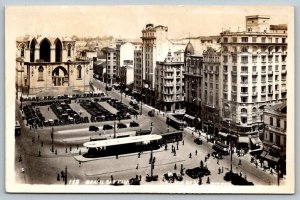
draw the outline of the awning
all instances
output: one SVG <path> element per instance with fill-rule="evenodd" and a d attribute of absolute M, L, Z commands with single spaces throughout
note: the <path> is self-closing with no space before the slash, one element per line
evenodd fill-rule
<path fill-rule="evenodd" d="M 183 116 L 186 118 L 190 118 L 188 119 L 194 120 L 196 118 L 190 115 L 186 114 Z"/>
<path fill-rule="evenodd" d="M 228 136 L 228 134 L 223 132 L 221 132 L 217 133 L 221 136 L 226 137 Z"/>
<path fill-rule="evenodd" d="M 278 157 L 274 157 L 269 154 L 268 153 L 265 157 L 265 159 L 270 160 L 268 161 L 272 161 L 276 163 L 280 160 L 279 159 Z"/>
<path fill-rule="evenodd" d="M 263 157 L 264 157 L 269 153 L 267 151 L 263 151 L 260 156 Z"/>
<path fill-rule="evenodd" d="M 241 143 L 249 143 L 249 137 L 239 137 L 239 138 L 238 142 Z"/>
<path fill-rule="evenodd" d="M 251 142 L 254 144 L 258 144 L 262 142 L 258 137 L 254 137 L 256 138 L 251 138 Z"/>

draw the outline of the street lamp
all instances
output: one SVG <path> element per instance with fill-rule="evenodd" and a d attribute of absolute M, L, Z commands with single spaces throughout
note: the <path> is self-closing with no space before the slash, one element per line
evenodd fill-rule
<path fill-rule="evenodd" d="M 51 152 L 54 152 L 54 129 L 52 126 L 51 137 L 52 143 Z"/>
<path fill-rule="evenodd" d="M 148 89 L 149 85 L 147 84 L 145 84 L 143 88 L 142 86 L 142 90 L 143 92 L 144 87 L 146 89 Z M 141 108 L 140 115 L 142 115 L 142 98 L 141 101 Z M 142 93 L 143 93 L 142 91 L 141 93 L 141 97 L 143 97 Z"/>

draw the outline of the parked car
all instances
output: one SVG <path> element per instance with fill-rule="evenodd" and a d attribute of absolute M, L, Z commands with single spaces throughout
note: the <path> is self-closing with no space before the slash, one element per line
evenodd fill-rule
<path fill-rule="evenodd" d="M 106 124 L 103 126 L 103 130 L 109 130 L 113 129 L 113 126 Z"/>
<path fill-rule="evenodd" d="M 191 169 L 187 169 L 185 173 L 193 179 L 195 179 L 201 177 L 206 176 L 211 174 L 209 170 L 207 168 L 203 168 L 198 167 Z"/>
<path fill-rule="evenodd" d="M 148 115 L 152 117 L 154 116 L 155 112 L 155 110 L 152 110 L 148 112 Z"/>
<path fill-rule="evenodd" d="M 198 138 L 194 139 L 194 142 L 199 145 L 202 145 L 203 141 L 201 140 L 203 139 Z"/>
<path fill-rule="evenodd" d="M 140 124 L 134 121 L 132 122 L 130 122 L 130 127 L 138 127 L 139 125 Z"/>
<path fill-rule="evenodd" d="M 132 178 L 130 179 L 129 180 L 129 184 L 132 185 L 140 185 L 140 180 L 137 178 Z"/>
<path fill-rule="evenodd" d="M 126 125 L 122 123 L 118 123 L 117 126 L 117 128 L 121 129 L 122 128 L 127 128 L 127 126 Z"/>
<path fill-rule="evenodd" d="M 134 107 L 133 108 L 136 110 L 140 109 L 138 108 L 140 107 L 136 104 L 132 106 Z"/>
<path fill-rule="evenodd" d="M 99 131 L 99 128 L 95 126 L 89 126 L 89 131 L 96 131 L 94 132 Z"/>

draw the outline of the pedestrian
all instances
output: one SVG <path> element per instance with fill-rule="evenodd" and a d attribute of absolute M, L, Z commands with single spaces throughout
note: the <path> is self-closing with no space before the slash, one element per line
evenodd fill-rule
<path fill-rule="evenodd" d="M 240 172 L 240 177 L 242 177 L 242 172 Z"/>
<path fill-rule="evenodd" d="M 138 170 L 139 166 L 138 168 L 138 164 L 137 163 L 136 170 Z"/>
<path fill-rule="evenodd" d="M 81 155 L 81 150 L 79 150 L 79 155 Z"/>
<path fill-rule="evenodd" d="M 244 177 L 245 179 L 246 180 L 247 180 L 247 176 L 246 173 Z"/>
<path fill-rule="evenodd" d="M 203 178 L 199 177 L 199 180 L 198 184 L 201 185 L 202 185 L 202 179 Z"/>
<path fill-rule="evenodd" d="M 219 159 L 217 157 L 217 163 L 219 166 Z"/>
<path fill-rule="evenodd" d="M 207 154 L 208 160 L 210 157 L 210 153 Z"/>
<path fill-rule="evenodd" d="M 224 169 L 222 165 L 222 168 L 221 173 L 223 173 L 223 169 Z"/>
<path fill-rule="evenodd" d="M 76 146 L 78 151 L 79 145 L 77 144 Z"/>
<path fill-rule="evenodd" d="M 221 168 L 219 166 L 218 170 L 218 174 L 222 173 L 221 172 Z"/>
<path fill-rule="evenodd" d="M 192 154 L 190 152 L 189 157 L 190 158 L 192 158 Z"/>
<path fill-rule="evenodd" d="M 200 167 L 203 168 L 203 161 L 201 159 L 200 163 Z"/>
<path fill-rule="evenodd" d="M 139 175 L 139 179 L 141 182 L 142 177 L 143 176 Z"/>
<path fill-rule="evenodd" d="M 273 171 L 274 170 L 270 169 L 270 174 L 273 175 Z"/>
<path fill-rule="evenodd" d="M 60 174 L 58 172 L 57 177 L 57 181 L 60 181 Z"/>
<path fill-rule="evenodd" d="M 113 175 L 111 175 L 111 183 L 113 183 L 114 177 L 113 179 Z"/>
<path fill-rule="evenodd" d="M 239 161 L 238 165 L 241 165 L 241 159 L 239 159 Z"/>
<path fill-rule="evenodd" d="M 184 139 L 182 142 L 182 145 L 184 145 Z"/>
<path fill-rule="evenodd" d="M 177 166 L 175 162 L 174 169 L 175 170 L 177 170 Z"/>
<path fill-rule="evenodd" d="M 43 141 L 41 141 L 41 147 L 43 147 Z"/>
<path fill-rule="evenodd" d="M 207 177 L 207 182 L 205 183 L 210 184 L 210 179 L 211 178 Z"/>
<path fill-rule="evenodd" d="M 116 154 L 116 159 L 118 159 L 118 154 Z"/>
<path fill-rule="evenodd" d="M 205 156 L 205 162 L 207 162 L 207 156 Z"/>
<path fill-rule="evenodd" d="M 57 155 L 57 149 L 55 149 L 55 155 Z"/>
<path fill-rule="evenodd" d="M 23 161 L 22 160 L 21 154 L 19 157 L 19 162 Z"/>
<path fill-rule="evenodd" d="M 141 153 L 139 151 L 138 156 L 139 159 L 141 154 Z"/>
<path fill-rule="evenodd" d="M 175 149 L 179 150 L 179 147 L 177 143 L 177 148 Z"/>
<path fill-rule="evenodd" d="M 40 135 L 38 135 L 38 142 L 40 138 Z"/>
<path fill-rule="evenodd" d="M 70 153 L 72 150 L 72 146 L 70 146 Z"/>
<path fill-rule="evenodd" d="M 38 156 L 39 157 L 41 157 L 41 151 L 39 149 Z"/>
<path fill-rule="evenodd" d="M 65 153 L 68 153 L 68 150 L 66 146 Z"/>
<path fill-rule="evenodd" d="M 79 167 L 81 167 L 81 161 L 79 161 Z"/>
<path fill-rule="evenodd" d="M 98 182 L 98 186 L 100 183 L 100 178 L 98 178 L 97 180 Z"/>
<path fill-rule="evenodd" d="M 176 150 L 174 150 L 174 156 L 176 156 Z"/>
<path fill-rule="evenodd" d="M 48 112 L 50 108 L 51 107 L 48 107 Z"/>

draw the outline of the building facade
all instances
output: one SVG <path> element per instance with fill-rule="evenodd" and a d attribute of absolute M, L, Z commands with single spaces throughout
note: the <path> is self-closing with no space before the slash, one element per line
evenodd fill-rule
<path fill-rule="evenodd" d="M 116 83 L 117 77 L 117 53 L 115 48 L 108 47 L 102 48 L 101 52 L 102 51 L 103 51 L 105 56 L 106 63 L 105 67 L 106 66 L 104 78 L 104 81 L 107 86 L 111 86 Z"/>
<path fill-rule="evenodd" d="M 220 116 L 221 107 L 220 90 L 220 58 L 221 52 L 216 50 L 212 48 L 208 48 L 207 50 L 203 52 L 203 75 L 201 87 L 201 112 L 203 127 L 203 131 L 210 134 L 214 135 L 218 134 L 219 130 Z"/>
<path fill-rule="evenodd" d="M 267 154 L 262 157 L 267 160 L 271 165 L 276 165 L 279 163 L 284 164 L 286 159 L 286 143 L 287 115 L 287 106 L 286 102 L 284 102 L 271 105 L 266 107 L 263 113 L 264 125 L 264 130 L 263 139 L 264 149 Z"/>
<path fill-rule="evenodd" d="M 37 37 L 25 36 L 27 37 L 18 38 L 16 42 L 17 55 L 16 64 L 16 87 L 18 92 L 33 94 L 43 93 L 48 91 L 55 92 L 55 91 L 67 93 L 74 91 L 90 91 L 90 80 L 93 69 L 90 59 L 77 59 L 75 45 L 76 42 L 67 37 L 58 37 L 54 38 L 50 37 L 43 37 L 39 34 Z"/>
<path fill-rule="evenodd" d="M 155 84 L 155 74 L 154 76 L 157 61 L 160 61 L 160 57 L 162 56 L 163 52 L 162 44 L 166 42 L 167 41 L 167 37 L 168 29 L 167 27 L 161 25 L 155 26 L 152 24 L 147 24 L 145 28 L 142 31 L 142 50 L 143 48 L 142 55 L 143 69 L 145 76 L 144 80 L 145 84 L 145 85 L 149 87 L 147 89 L 143 88 L 142 90 L 149 90 L 145 93 L 148 95 L 145 99 L 146 103 L 151 105 L 154 106 L 155 104 L 155 90 L 154 92 Z M 165 53 L 164 58 L 166 55 Z"/>
<path fill-rule="evenodd" d="M 184 64 L 181 60 L 177 60 L 172 56 L 171 52 L 169 52 L 164 62 L 157 62 L 157 66 L 155 70 L 155 75 L 156 79 L 155 84 L 155 88 L 156 106 L 159 110 L 163 110 L 164 112 L 171 113 L 180 114 L 184 113 L 184 78 L 183 74 L 184 70 Z"/>
<path fill-rule="evenodd" d="M 221 96 L 222 100 L 221 105 L 222 110 L 221 113 L 222 120 L 221 125 L 223 130 L 234 134 L 232 135 L 249 137 L 262 136 L 263 128 L 263 110 L 266 105 L 275 102 L 285 100 L 287 91 L 286 83 L 287 35 L 287 25 L 269 25 L 270 18 L 267 16 L 254 15 L 256 16 L 246 16 L 246 31 L 240 32 L 235 32 L 225 31 L 221 33 L 221 65 L 220 76 L 221 80 L 220 85 Z"/>
<path fill-rule="evenodd" d="M 139 93 L 141 93 L 142 89 L 142 80 L 143 80 L 145 76 L 142 74 L 143 70 L 142 69 L 143 65 L 142 58 L 142 52 L 141 48 L 139 48 L 134 50 L 134 90 Z"/>

